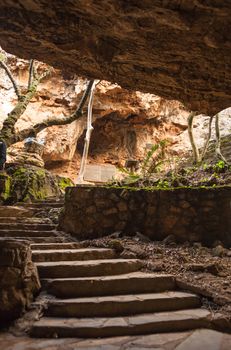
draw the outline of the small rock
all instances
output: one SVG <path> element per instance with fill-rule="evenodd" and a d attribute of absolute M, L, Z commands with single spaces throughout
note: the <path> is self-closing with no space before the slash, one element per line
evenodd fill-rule
<path fill-rule="evenodd" d="M 117 231 L 108 236 L 111 238 L 116 238 L 114 239 L 122 237 L 122 231 Z"/>
<path fill-rule="evenodd" d="M 112 249 L 114 249 L 116 252 L 121 253 L 124 249 L 123 245 L 122 244 L 119 240 L 113 239 L 115 240 L 112 240 L 108 242 L 108 246 Z"/>
<path fill-rule="evenodd" d="M 226 255 L 226 249 L 221 245 L 217 245 L 214 249 L 213 247 L 212 254 L 214 256 L 221 257 L 225 255 Z"/>
<path fill-rule="evenodd" d="M 221 245 L 219 246 L 223 246 L 223 244 L 220 240 L 216 240 L 213 244 L 212 247 L 215 248 L 215 247 Z"/>
<path fill-rule="evenodd" d="M 136 259 L 137 257 L 135 253 L 127 250 L 124 250 L 120 255 L 121 258 L 126 259 Z"/>
<path fill-rule="evenodd" d="M 152 271 L 159 272 L 157 271 L 162 271 L 164 267 L 162 262 L 150 262 L 152 263 L 148 263 L 147 267 Z"/>
<path fill-rule="evenodd" d="M 129 251 L 133 252 L 137 257 L 141 259 L 145 259 L 147 256 L 147 254 L 145 250 L 139 246 L 137 245 L 133 245 L 128 247 Z"/>
<path fill-rule="evenodd" d="M 228 257 L 231 257 L 231 250 L 228 250 L 226 253 L 227 258 Z"/>
<path fill-rule="evenodd" d="M 197 249 L 198 249 L 202 248 L 202 244 L 199 242 L 195 242 L 194 244 L 193 242 L 193 247 Z"/>
<path fill-rule="evenodd" d="M 176 243 L 176 239 L 174 235 L 172 234 L 168 235 L 163 241 L 163 243 L 167 245 L 168 244 L 172 243 Z"/>
<path fill-rule="evenodd" d="M 143 233 L 137 232 L 136 233 L 135 239 L 136 238 L 138 238 L 138 240 L 143 242 L 147 243 L 151 242 L 150 238 L 145 235 L 141 234 Z"/>
<path fill-rule="evenodd" d="M 220 269 L 218 264 L 216 263 L 212 263 L 214 264 L 210 264 L 206 266 L 206 271 L 216 276 L 219 274 Z"/>

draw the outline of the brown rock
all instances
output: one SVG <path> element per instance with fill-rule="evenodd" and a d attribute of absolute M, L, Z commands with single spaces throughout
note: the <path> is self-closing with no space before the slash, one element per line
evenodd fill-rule
<path fill-rule="evenodd" d="M 116 252 L 121 253 L 124 249 L 124 248 L 120 240 L 113 239 L 115 240 L 112 240 L 108 242 L 108 246 L 116 251 Z"/>
<path fill-rule="evenodd" d="M 69 0 L 65 1 L 65 7 L 60 3 L 48 2 L 44 0 L 36 1 L 27 1 L 25 6 L 20 7 L 17 3 L 10 0 L 5 0 L 0 7 L 0 36 L 1 44 L 7 51 L 29 59 L 33 57 L 82 76 L 116 81 L 126 88 L 149 92 L 169 98 L 182 100 L 192 110 L 197 110 L 213 115 L 230 105 L 230 51 L 229 36 L 230 0 L 224 0 L 218 3 L 213 1 L 196 0 L 181 2 L 174 0 L 166 2 L 119 2 L 115 0 L 103 1 L 98 3 L 82 1 L 75 3 Z"/>
<path fill-rule="evenodd" d="M 32 301 L 34 296 L 40 289 L 40 282 L 38 277 L 37 270 L 31 259 L 31 252 L 29 243 L 25 241 L 16 241 L 8 239 L 1 239 L 0 242 L 0 324 L 4 322 L 5 326 L 7 322 L 11 321 L 20 316 L 21 312 L 27 307 L 29 306 Z"/>
<path fill-rule="evenodd" d="M 176 237 L 172 234 L 170 235 L 168 235 L 163 241 L 163 243 L 167 245 L 173 243 L 177 242 L 176 241 Z"/>
<path fill-rule="evenodd" d="M 226 255 L 226 250 L 222 245 L 218 245 L 214 248 L 213 248 L 212 252 L 213 256 L 221 257 Z"/>

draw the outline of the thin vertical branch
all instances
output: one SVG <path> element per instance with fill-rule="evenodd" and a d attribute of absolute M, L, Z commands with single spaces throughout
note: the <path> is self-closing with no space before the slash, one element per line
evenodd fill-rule
<path fill-rule="evenodd" d="M 188 118 L 188 131 L 190 142 L 192 147 L 194 162 L 197 164 L 199 161 L 199 152 L 196 144 L 194 139 L 193 128 L 193 120 L 196 114 L 196 112 L 191 112 Z"/>
<path fill-rule="evenodd" d="M 20 100 L 22 96 L 21 95 L 20 90 L 14 78 L 7 65 L 1 60 L 0 61 L 0 66 L 4 69 L 12 84 L 18 99 L 19 100 Z"/>
<path fill-rule="evenodd" d="M 211 116 L 209 120 L 209 124 L 208 128 L 209 127 L 207 139 L 206 139 L 204 147 L 202 151 L 201 157 L 201 161 L 203 161 L 205 157 L 209 144 L 209 143 L 211 136 L 212 129 L 212 125 L 213 117 L 215 116 Z"/>
<path fill-rule="evenodd" d="M 218 157 L 219 158 L 224 161 L 224 163 L 228 164 L 227 160 L 226 159 L 222 154 L 221 149 L 220 132 L 220 128 L 219 121 L 220 117 L 219 114 L 220 113 L 216 114 L 215 119 L 215 124 L 216 140 L 216 145 L 215 152 Z"/>
<path fill-rule="evenodd" d="M 29 67 L 29 71 L 28 86 L 28 90 L 30 90 L 32 83 L 32 82 L 34 75 L 34 61 L 32 58 L 30 61 Z"/>

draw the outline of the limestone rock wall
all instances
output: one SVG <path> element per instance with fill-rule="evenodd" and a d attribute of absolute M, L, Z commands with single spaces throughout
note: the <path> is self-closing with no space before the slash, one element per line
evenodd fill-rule
<path fill-rule="evenodd" d="M 142 160 L 147 153 L 147 145 L 158 143 L 160 140 L 167 139 L 169 143 L 167 154 L 169 158 L 180 157 L 191 149 L 187 131 L 187 117 L 189 113 L 180 102 L 173 100 L 167 100 L 152 94 L 126 90 L 118 85 L 102 81 L 96 87 L 93 111 L 93 130 L 89 153 L 89 163 L 110 163 L 119 166 L 123 165 L 127 159 L 133 159 Z M 86 79 L 78 78 L 75 74 L 65 73 L 53 69 L 50 76 L 39 85 L 37 93 L 16 125 L 16 129 L 20 130 L 36 122 L 41 122 L 48 118 L 62 118 L 73 112 L 86 86 Z M 86 113 L 82 118 L 67 126 L 56 126 L 48 128 L 38 135 L 38 139 L 44 139 L 45 145 L 43 156 L 47 169 L 57 174 L 70 177 L 75 180 L 79 169 L 85 134 L 86 122 Z M 0 89 L 0 124 L 5 119 L 7 114 L 13 107 L 16 101 L 13 89 L 3 70 L 0 68 L 0 78 L 1 82 Z M 1 51 L 7 58 L 7 62 L 20 86 L 26 86 L 28 75 L 28 62 Z M 203 145 L 208 127 L 208 117 L 198 116 L 195 121 L 195 126 L 194 130 L 199 147 Z M 231 121 L 231 113 L 229 109 L 221 115 L 221 136 L 230 135 Z M 12 146 L 11 154 L 22 152 L 22 143 Z M 8 156 L 8 162 L 14 162 L 14 157 Z M 45 69 L 45 65 L 38 62 L 40 69 Z"/>
<path fill-rule="evenodd" d="M 23 311 L 28 307 L 33 300 L 34 296 L 40 291 L 40 283 L 36 267 L 32 262 L 30 244 L 26 241 L 18 241 L 1 238 L 0 241 L 0 326 L 6 326 L 7 323 L 12 321 L 20 316 Z"/>
<path fill-rule="evenodd" d="M 179 242 L 189 241 L 194 242 L 199 241 L 204 243 L 210 245 L 217 240 L 221 240 L 226 245 L 231 246 L 231 209 L 230 205 L 231 197 L 231 187 L 187 189 L 186 188 L 170 190 L 133 190 L 114 188 L 78 186 L 80 187 L 68 188 L 66 193 L 65 210 L 60 222 L 60 226 L 63 230 L 72 234 L 77 238 L 84 239 L 99 237 L 110 234 L 116 231 L 121 231 L 130 234 L 132 234 L 138 231 L 146 235 L 153 240 L 161 240 L 170 234 L 174 234 Z"/>
<path fill-rule="evenodd" d="M 129 91 L 116 84 L 112 84 L 106 81 L 102 81 L 97 86 L 95 94 L 93 112 L 93 123 L 94 129 L 90 149 L 89 162 L 96 163 L 103 163 L 124 164 L 125 160 L 129 158 L 142 159 L 146 153 L 146 144 L 153 144 L 164 138 L 169 139 L 171 146 L 177 144 L 177 138 L 187 127 L 187 121 L 188 112 L 180 102 L 172 100 L 167 100 L 149 93 L 145 94 L 137 91 Z M 86 80 L 79 78 L 73 74 L 64 74 L 57 70 L 52 70 L 51 75 L 39 85 L 37 93 L 16 125 L 18 131 L 34 123 L 42 122 L 47 118 L 62 118 L 73 112 L 77 105 L 86 86 Z M 86 125 L 86 114 L 81 119 L 65 126 L 56 126 L 48 128 L 38 135 L 38 139 L 44 139 L 45 143 L 43 158 L 48 169 L 58 174 L 75 178 L 80 164 Z M 0 124 L 6 117 L 8 112 L 12 109 L 16 102 L 15 93 L 9 80 L 2 69 L 0 69 L 1 86 L 0 91 Z M 14 76 L 21 87 L 26 86 L 28 77 L 28 62 L 1 51 L 7 58 L 7 62 Z M 20 143 L 12 147 L 11 151 L 18 153 L 24 146 Z M 45 68 L 44 64 L 37 62 L 41 70 Z M 7 161 L 11 161 L 10 155 Z"/>
<path fill-rule="evenodd" d="M 63 7 L 63 1 L 30 0 L 22 1 L 2 0 L 0 6 L 0 43 L 7 51 L 29 59 L 32 57 L 78 75 L 116 82 L 125 88 L 157 94 L 165 98 L 182 100 L 191 109 L 208 114 L 214 114 L 230 105 L 230 27 L 231 7 L 230 0 L 215 1 L 211 0 L 193 0 L 187 1 L 173 0 L 169 1 L 163 0 L 130 0 L 78 1 L 66 0 Z"/>

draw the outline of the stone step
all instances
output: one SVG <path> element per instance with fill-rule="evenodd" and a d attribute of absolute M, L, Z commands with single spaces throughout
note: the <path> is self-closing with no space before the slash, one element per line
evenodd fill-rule
<path fill-rule="evenodd" d="M 48 303 L 48 307 L 45 312 L 45 316 L 58 317 L 110 317 L 130 315 L 155 312 L 197 308 L 201 306 L 200 298 L 194 294 L 175 291 L 167 291 L 169 292 L 146 294 L 122 295 L 86 298 L 62 299 L 50 300 Z"/>
<path fill-rule="evenodd" d="M 65 205 L 64 204 L 63 202 L 37 202 L 33 203 L 20 203 L 18 204 L 20 207 L 32 209 L 43 209 L 45 210 L 47 208 L 61 208 Z"/>
<path fill-rule="evenodd" d="M 59 243 L 63 243 L 65 240 L 65 238 L 61 237 L 57 237 L 53 236 L 55 237 L 34 237 L 30 239 L 32 243 L 32 244 L 39 243 L 43 243 L 41 244 L 48 243 L 46 244 L 50 243 L 54 244 Z M 29 238 L 28 236 L 27 239 Z"/>
<path fill-rule="evenodd" d="M 56 202 L 60 203 L 64 203 L 64 197 L 56 198 L 58 197 L 48 197 L 50 198 L 46 198 L 45 200 L 38 199 L 34 199 L 33 202 L 34 203 L 51 203 L 49 202 L 55 203 L 53 202 L 58 203 Z"/>
<path fill-rule="evenodd" d="M 7 238 L 11 238 L 15 240 L 26 240 L 30 242 L 32 243 L 30 244 L 43 243 L 53 243 L 51 244 L 62 243 L 64 240 L 64 238 L 60 237 L 54 237 L 56 236 L 48 237 L 35 237 L 15 236 L 17 237 L 13 236 L 13 237 L 8 236 Z M 1 238 L 1 234 L 0 236 Z"/>
<path fill-rule="evenodd" d="M 0 217 L 0 223 L 4 223 L 8 224 L 13 223 L 17 223 L 34 224 L 52 224 L 52 222 L 49 218 L 45 218 L 27 217 Z"/>
<path fill-rule="evenodd" d="M 40 278 L 58 278 L 79 277 L 83 277 L 109 275 L 115 275 L 132 272 L 139 270 L 143 265 L 142 261 L 135 259 L 110 259 L 105 260 L 99 260 L 77 261 L 49 262 L 42 262 L 36 263 L 39 272 Z"/>
<path fill-rule="evenodd" d="M 26 208 L 21 207 L 17 206 L 0 206 L 0 217 L 18 217 L 22 218 L 23 217 L 25 218 L 32 217 L 33 213 L 34 212 L 32 212 Z"/>
<path fill-rule="evenodd" d="M 31 330 L 31 335 L 35 337 L 43 338 L 54 338 L 68 337 L 91 338 L 106 337 L 147 334 L 161 332 L 175 332 L 198 328 L 208 328 L 210 324 L 209 320 L 210 312 L 204 309 L 185 309 L 187 310 L 182 310 L 166 312 L 162 312 L 143 314 L 124 317 L 105 318 L 61 318 L 45 317 L 34 323 Z"/>
<path fill-rule="evenodd" d="M 88 297 L 97 296 L 108 296 L 122 294 L 151 293 L 175 289 L 175 280 L 173 276 L 169 275 L 161 275 L 139 272 L 135 272 L 126 274 L 123 270 L 124 274 L 120 275 L 108 276 L 88 277 L 78 278 L 69 278 L 43 279 L 41 280 L 43 288 L 53 295 L 59 298 Z"/>
<path fill-rule="evenodd" d="M 10 223 L 0 223 L 0 233 L 2 229 L 3 230 L 21 230 L 42 231 L 55 230 L 57 226 L 58 225 L 56 225 L 49 223 L 32 223 L 12 222 Z"/>
<path fill-rule="evenodd" d="M 83 248 L 81 249 L 67 249 L 57 250 L 53 249 L 49 250 L 36 250 L 32 252 L 33 261 L 36 262 L 48 262 L 67 261 L 82 260 L 80 261 L 86 260 L 109 259 L 111 259 L 116 258 L 116 254 L 114 250 L 110 249 L 94 248 Z"/>
<path fill-rule="evenodd" d="M 77 249 L 82 248 L 82 245 L 80 243 L 76 242 L 72 242 L 68 243 L 67 242 L 63 242 L 61 243 L 39 243 L 33 244 L 31 245 L 31 249 L 35 251 L 40 250 L 50 250 L 54 249 L 55 250 L 72 249 Z"/>
<path fill-rule="evenodd" d="M 0 229 L 0 237 L 26 237 L 24 238 L 31 237 L 56 237 L 56 232 L 54 231 L 48 231 L 26 230 L 19 230 L 21 229 L 15 230 L 8 229 L 6 230 Z"/>

